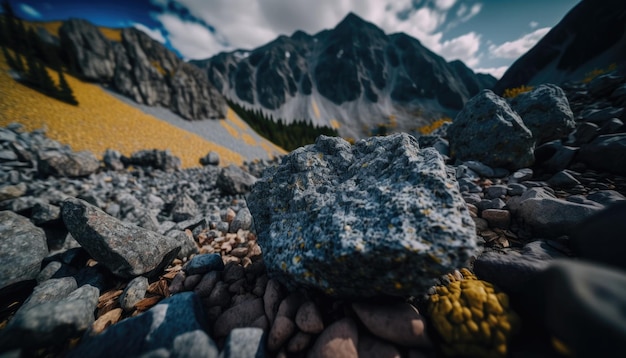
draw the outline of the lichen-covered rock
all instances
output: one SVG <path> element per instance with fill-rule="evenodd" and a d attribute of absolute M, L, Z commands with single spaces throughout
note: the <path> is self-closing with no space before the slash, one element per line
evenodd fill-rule
<path fill-rule="evenodd" d="M 432 148 L 420 149 L 415 138 L 407 134 L 398 134 L 385 137 L 374 137 L 360 141 L 353 146 L 341 138 L 320 136 L 315 144 L 297 149 L 284 158 L 281 165 L 267 170 L 261 180 L 257 182 L 248 198 L 248 206 L 253 216 L 266 264 L 271 275 L 290 288 L 302 285 L 320 289 L 330 294 L 342 296 L 417 295 L 432 285 L 432 279 L 463 264 L 476 252 L 475 229 L 453 175 L 448 175 L 441 155 Z"/>
<path fill-rule="evenodd" d="M 428 311 L 433 325 L 443 340 L 442 349 L 448 355 L 453 356 L 460 355 L 470 357 L 505 357 L 508 349 L 508 342 L 511 336 L 519 327 L 519 317 L 509 308 L 508 297 L 505 293 L 498 291 L 492 284 L 478 279 L 468 269 L 462 269 L 459 275 L 448 274 L 449 284 L 435 287 L 436 292 L 429 297 Z"/>
<path fill-rule="evenodd" d="M 558 86 L 551 84 L 545 84 L 539 86 L 531 91 L 523 93 L 512 99 L 510 103 L 511 107 L 522 119 L 524 124 L 530 129 L 537 144 L 541 144 L 551 140 L 558 139 L 565 137 L 575 128 L 575 123 L 572 112 L 570 108 L 568 100 L 563 90 Z"/>
<path fill-rule="evenodd" d="M 529 166 L 533 163 L 534 157 L 533 153 L 535 142 L 531 132 L 525 125 L 519 115 L 512 110 L 506 101 L 489 90 L 484 90 L 469 101 L 448 128 L 447 132 L 450 143 L 450 155 L 464 161 L 473 160 L 479 161 L 494 168 L 503 167 L 513 170 Z"/>

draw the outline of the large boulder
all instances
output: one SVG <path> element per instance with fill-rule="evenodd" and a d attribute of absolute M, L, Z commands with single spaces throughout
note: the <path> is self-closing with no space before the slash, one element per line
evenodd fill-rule
<path fill-rule="evenodd" d="M 531 91 L 520 94 L 511 100 L 510 105 L 513 110 L 519 114 L 527 128 L 531 130 L 537 144 L 541 144 L 551 140 L 560 139 L 565 137 L 574 129 L 576 124 L 566 96 L 563 90 L 558 86 L 551 84 L 547 84 L 539 86 Z"/>
<path fill-rule="evenodd" d="M 447 172 L 441 155 L 433 148 L 419 149 L 416 138 L 406 134 L 397 134 L 386 137 L 374 137 L 363 140 L 352 146 L 341 138 L 320 136 L 315 144 L 299 148 L 285 157 L 279 166 L 268 169 L 252 189 L 248 201 L 269 272 L 288 287 L 309 286 L 338 296 L 418 295 L 432 284 L 432 279 L 464 265 L 476 251 L 475 229 L 454 177 Z"/>
<path fill-rule="evenodd" d="M 217 179 L 216 186 L 223 192 L 227 194 L 232 195 L 247 193 L 257 180 L 257 178 L 235 165 L 229 165 L 228 167 L 222 168 Z"/>
<path fill-rule="evenodd" d="M 38 153 L 37 158 L 37 163 L 39 174 L 43 176 L 53 175 L 71 177 L 78 177 L 87 176 L 97 171 L 100 167 L 100 163 L 93 153 L 87 151 L 75 152 L 59 150 L 46 150 Z"/>
<path fill-rule="evenodd" d="M 161 150 L 153 149 L 151 150 L 142 150 L 132 153 L 130 158 L 123 157 L 122 160 L 127 165 L 132 165 L 142 167 L 147 167 L 167 171 L 181 169 L 181 159 L 171 154 L 170 150 Z"/>
<path fill-rule="evenodd" d="M 607 171 L 622 175 L 626 175 L 626 133 L 603 135 L 598 137 L 590 143 L 582 146 L 579 155 L 579 159 L 591 167 L 598 170 Z"/>
<path fill-rule="evenodd" d="M 448 128 L 447 132 L 450 143 L 450 155 L 464 161 L 476 160 L 494 168 L 503 167 L 513 170 L 530 166 L 534 161 L 534 139 L 531 132 L 525 125 L 519 115 L 512 110 L 506 101 L 489 90 L 484 90 L 469 101 Z"/>
<path fill-rule="evenodd" d="M 62 215 L 65 225 L 70 233 L 93 258 L 104 265 L 113 273 L 124 278 L 132 278 L 142 275 L 149 276 L 160 273 L 178 254 L 181 244 L 174 239 L 126 222 L 122 222 L 100 210 L 96 207 L 80 199 L 70 198 L 63 202 Z"/>
<path fill-rule="evenodd" d="M 30 280 L 34 280 L 40 271 L 42 261 L 48 253 L 48 249 L 45 234 L 43 230 L 33 225 L 29 219 L 10 211 L 0 211 L 0 261 L 3 263 L 0 266 L 0 289 L 18 282 Z"/>

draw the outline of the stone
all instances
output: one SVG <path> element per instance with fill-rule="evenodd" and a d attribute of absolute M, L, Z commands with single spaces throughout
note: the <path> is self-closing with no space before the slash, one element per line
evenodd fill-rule
<path fill-rule="evenodd" d="M 604 123 L 600 128 L 598 131 L 598 135 L 615 134 L 620 132 L 624 132 L 624 122 L 621 120 L 617 118 L 612 118 Z"/>
<path fill-rule="evenodd" d="M 276 351 L 280 348 L 293 336 L 297 329 L 295 324 L 292 319 L 284 316 L 277 316 L 273 324 L 268 336 L 268 349 L 271 351 Z"/>
<path fill-rule="evenodd" d="M 383 340 L 377 338 L 368 334 L 363 334 L 359 336 L 358 349 L 358 354 L 359 358 L 400 358 L 401 355 L 397 348 L 392 344 Z"/>
<path fill-rule="evenodd" d="M 184 291 L 184 283 L 186 276 L 184 271 L 179 271 L 174 277 L 171 282 L 169 286 L 169 291 L 171 295 Z"/>
<path fill-rule="evenodd" d="M 577 185 L 582 184 L 571 174 L 565 170 L 561 170 L 555 174 L 547 181 L 550 186 L 556 188 L 571 188 Z"/>
<path fill-rule="evenodd" d="M 266 346 L 266 335 L 262 329 L 247 327 L 245 328 L 236 328 L 232 330 L 227 337 L 222 353 L 219 357 L 228 358 L 242 358 L 246 357 L 263 358 L 267 357 Z"/>
<path fill-rule="evenodd" d="M 590 95 L 597 97 L 601 97 L 606 96 L 610 94 L 619 86 L 624 83 L 624 78 L 620 76 L 616 75 L 612 73 L 608 73 L 595 77 L 588 85 L 588 90 Z"/>
<path fill-rule="evenodd" d="M 626 303 L 626 276 L 623 271 L 600 265 L 595 265 L 587 262 L 563 259 L 554 261 L 531 286 L 524 302 L 537 302 L 529 311 L 536 314 L 537 318 L 544 322 L 549 333 L 560 340 L 574 355 L 582 357 L 597 354 L 599 347 L 606 352 L 621 352 L 626 350 L 626 322 L 620 312 Z"/>
<path fill-rule="evenodd" d="M 586 218 L 601 210 L 602 206 L 595 206 L 576 203 L 555 198 L 544 190 L 544 189 L 536 189 L 543 192 L 539 197 L 525 199 L 523 195 L 516 213 L 517 218 L 530 228 L 535 235 L 546 237 L 557 237 L 561 235 L 568 235 L 573 233 L 577 224 L 581 222 Z"/>
<path fill-rule="evenodd" d="M 20 183 L 15 185 L 4 185 L 0 186 L 0 202 L 7 200 L 14 199 L 24 195 L 28 189 L 26 183 Z"/>
<path fill-rule="evenodd" d="M 305 301 L 298 309 L 295 318 L 295 322 L 300 330 L 307 333 L 316 334 L 320 333 L 324 328 L 324 326 L 322 318 L 321 313 L 317 305 L 312 301 Z"/>
<path fill-rule="evenodd" d="M 331 295 L 347 296 L 408 295 L 421 293 L 430 286 L 434 277 L 464 265 L 476 250 L 475 228 L 452 173 L 448 173 L 439 153 L 431 148 L 419 149 L 415 138 L 407 134 L 396 134 L 385 137 L 373 137 L 358 142 L 353 146 L 341 138 L 320 136 L 314 145 L 302 147 L 285 156 L 280 166 L 268 168 L 247 198 L 248 206 L 253 216 L 268 272 L 289 288 L 304 286 L 320 289 Z M 427 270 L 423 262 L 429 262 Z"/>
<path fill-rule="evenodd" d="M 115 57 L 113 48 L 110 42 L 99 30 L 96 26 L 84 20 L 76 19 L 71 19 L 68 21 L 64 21 L 58 33 L 61 42 L 62 48 L 67 49 L 67 55 L 71 58 L 76 65 L 76 70 L 85 78 L 92 81 L 108 81 L 112 79 L 115 71 Z"/>
<path fill-rule="evenodd" d="M 350 318 L 343 318 L 333 323 L 322 332 L 315 342 L 309 354 L 310 357 L 319 358 L 341 357 L 346 358 L 358 358 L 358 353 L 357 349 L 358 343 L 358 333 L 356 323 Z"/>
<path fill-rule="evenodd" d="M 485 197 L 488 199 L 503 198 L 508 193 L 508 189 L 506 185 L 492 185 L 490 186 L 485 188 L 484 191 Z"/>
<path fill-rule="evenodd" d="M 39 273 L 42 261 L 48 253 L 47 243 L 45 234 L 43 230 L 33 225 L 27 218 L 10 211 L 0 211 L 0 263 L 0 289 L 16 283 L 35 279 Z"/>
<path fill-rule="evenodd" d="M 161 151 L 163 150 L 152 149 L 154 150 L 142 150 L 132 153 L 130 158 L 122 158 L 125 165 L 131 165 L 141 167 L 147 167 L 167 171 L 176 171 L 181 169 L 181 159 L 171 154 L 170 150 Z"/>
<path fill-rule="evenodd" d="M 475 204 L 479 211 L 483 212 L 482 211 L 490 209 L 494 209 L 498 210 L 503 209 L 506 205 L 506 204 L 503 200 L 499 198 L 494 198 L 496 199 L 484 199 L 479 202 Z"/>
<path fill-rule="evenodd" d="M 218 254 L 202 254 L 195 256 L 189 261 L 184 265 L 183 269 L 187 275 L 202 274 L 213 271 L 224 271 L 224 264 L 220 255 Z"/>
<path fill-rule="evenodd" d="M 605 107 L 606 108 L 596 109 L 591 108 L 583 111 L 582 115 L 585 121 L 586 121 L 602 125 L 613 118 L 619 118 L 625 110 L 623 108 Z"/>
<path fill-rule="evenodd" d="M 252 223 L 253 218 L 248 208 L 241 208 L 237 213 L 235 217 L 230 224 L 229 228 L 229 232 L 235 233 L 239 230 L 248 230 L 252 227 L 253 221 Z"/>
<path fill-rule="evenodd" d="M 598 136 L 599 127 L 597 124 L 589 122 L 581 122 L 578 126 L 575 131 L 570 134 L 570 138 L 569 142 L 573 145 L 578 146 L 591 142 L 594 138 Z"/>
<path fill-rule="evenodd" d="M 142 276 L 138 276 L 130 281 L 125 288 L 119 298 L 120 306 L 126 311 L 131 311 L 135 309 L 135 305 L 140 301 L 145 298 L 146 291 L 149 283 L 147 278 Z"/>
<path fill-rule="evenodd" d="M 306 333 L 298 331 L 289 341 L 286 346 L 287 352 L 292 353 L 296 353 L 304 351 L 305 349 L 309 347 L 313 339 L 313 335 Z"/>
<path fill-rule="evenodd" d="M 203 275 L 199 283 L 195 286 L 194 291 L 198 295 L 203 298 L 205 297 L 209 297 L 212 291 L 217 283 L 220 279 L 220 271 L 210 271 Z"/>
<path fill-rule="evenodd" d="M 36 225 L 40 226 L 53 223 L 61 220 L 60 211 L 60 207 L 51 204 L 45 203 L 36 203 L 32 210 L 31 221 Z"/>
<path fill-rule="evenodd" d="M 264 311 L 268 319 L 270 324 L 273 324 L 277 312 L 280 304 L 284 295 L 283 289 L 278 281 L 274 279 L 270 279 L 267 283 L 263 297 L 264 307 Z"/>
<path fill-rule="evenodd" d="M 276 315 L 277 317 L 282 316 L 287 317 L 291 319 L 294 319 L 299 308 L 304 302 L 305 298 L 302 292 L 296 291 L 288 295 L 280 304 Z"/>
<path fill-rule="evenodd" d="M 40 175 L 45 177 L 50 175 L 70 177 L 82 177 L 87 176 L 97 171 L 100 166 L 100 162 L 92 153 L 87 151 L 75 152 L 49 151 L 43 151 L 38 153 L 37 158 L 37 167 Z"/>
<path fill-rule="evenodd" d="M 261 298 L 257 298 L 257 299 L 246 301 L 236 306 L 234 306 L 224 311 L 217 319 L 214 324 L 214 328 L 213 332 L 216 337 L 226 337 L 233 329 L 238 328 L 247 327 L 253 322 L 261 316 L 264 315 L 263 302 Z"/>
<path fill-rule="evenodd" d="M 511 215 L 508 210 L 494 209 L 486 209 L 481 212 L 481 217 L 488 222 L 490 227 L 498 228 L 503 229 L 508 229 L 510 225 L 511 219 Z"/>
<path fill-rule="evenodd" d="M 602 190 L 589 194 L 586 199 L 596 202 L 604 206 L 608 206 L 622 202 L 626 201 L 626 197 L 618 192 L 613 190 Z"/>
<path fill-rule="evenodd" d="M 578 158 L 587 165 L 592 168 L 603 171 L 607 171 L 622 175 L 626 175 L 626 133 L 619 133 L 599 136 L 590 143 L 581 147 Z"/>
<path fill-rule="evenodd" d="M 170 297 L 163 300 L 149 310 L 140 315 L 126 319 L 108 328 L 99 335 L 85 339 L 73 350 L 69 352 L 68 357 L 85 357 L 138 356 L 159 355 L 185 357 L 218 357 L 219 351 L 212 339 L 207 335 L 209 324 L 198 296 L 191 292 L 185 292 Z"/>
<path fill-rule="evenodd" d="M 451 156 L 464 161 L 477 160 L 491 167 L 501 167 L 514 170 L 531 165 L 534 161 L 533 151 L 535 144 L 535 139 L 518 114 L 514 112 L 506 101 L 489 90 L 484 90 L 469 100 L 448 128 Z"/>
<path fill-rule="evenodd" d="M 199 212 L 198 206 L 192 198 L 185 194 L 181 195 L 175 201 L 171 213 L 173 221 L 180 222 L 191 219 L 197 216 Z"/>
<path fill-rule="evenodd" d="M 527 189 L 527 187 L 522 184 L 516 183 L 510 183 L 512 184 L 508 184 L 507 189 L 508 187 L 507 193 L 508 195 L 513 196 L 521 196 Z"/>
<path fill-rule="evenodd" d="M 426 334 L 424 318 L 420 315 L 416 308 L 407 303 L 401 302 L 396 302 L 385 304 L 376 304 L 361 302 L 357 302 L 352 304 L 353 309 L 362 323 L 366 326 L 369 331 L 376 336 L 396 344 L 407 347 L 425 347 L 430 345 L 430 341 Z"/>
<path fill-rule="evenodd" d="M 478 174 L 482 177 L 484 177 L 489 178 L 494 176 L 494 170 L 488 166 L 478 161 L 467 161 L 463 163 L 465 165 L 472 170 Z"/>
<path fill-rule="evenodd" d="M 108 170 L 119 171 L 124 170 L 124 165 L 121 160 L 122 154 L 118 151 L 110 149 L 107 149 L 103 155 L 103 162 Z"/>
<path fill-rule="evenodd" d="M 481 254 L 477 257 L 474 263 L 474 271 L 479 279 L 492 283 L 508 293 L 513 293 L 522 292 L 528 288 L 528 283 L 536 277 L 541 272 L 547 269 L 549 262 L 532 257 L 526 257 L 516 252 L 505 249 L 502 253 L 488 251 Z"/>
<path fill-rule="evenodd" d="M 187 258 L 193 254 L 197 254 L 199 251 L 198 247 L 193 237 L 192 233 L 188 231 L 171 230 L 165 235 L 172 238 L 180 245 L 180 250 L 176 258 L 183 259 Z"/>
<path fill-rule="evenodd" d="M 116 219 L 84 201 L 75 198 L 64 200 L 62 207 L 62 215 L 65 225 L 70 233 L 93 258 L 104 265 L 116 275 L 125 278 L 132 278 L 143 275 L 150 277 L 159 273 L 171 263 L 180 250 L 180 246 L 175 240 L 159 234 Z"/>
<path fill-rule="evenodd" d="M 243 278 L 244 278 L 245 274 L 245 270 L 241 265 L 233 263 L 229 263 L 224 267 L 223 279 L 225 282 L 230 284 Z"/>
<path fill-rule="evenodd" d="M 618 268 L 622 270 L 626 270 L 626 242 L 624 239 L 624 233 L 626 229 L 626 202 L 622 201 L 612 205 L 581 222 L 571 233 L 571 247 L 575 254 L 584 259 Z"/>
<path fill-rule="evenodd" d="M 207 155 L 201 158 L 200 159 L 200 164 L 204 166 L 210 165 L 213 166 L 218 166 L 220 161 L 220 159 L 219 154 L 213 151 L 210 151 Z"/>
<path fill-rule="evenodd" d="M 234 195 L 248 193 L 251 188 L 257 180 L 256 178 L 239 167 L 234 165 L 230 165 L 221 169 L 216 184 L 219 189 L 226 194 Z"/>
<path fill-rule="evenodd" d="M 523 122 L 532 133 L 537 143 L 541 144 L 549 141 L 566 137 L 575 127 L 575 123 L 569 103 L 564 91 L 559 87 L 553 84 L 542 84 L 527 92 L 520 94 L 509 101 L 511 108 L 521 117 Z"/>
<path fill-rule="evenodd" d="M 91 285 L 84 285 L 72 291 L 66 295 L 57 295 L 43 299 L 39 299 L 35 303 L 32 299 L 24 304 L 11 320 L 0 336 L 0 350 L 19 347 L 40 348 L 47 347 L 80 335 L 86 331 L 94 321 L 94 311 L 98 302 L 99 290 Z"/>
<path fill-rule="evenodd" d="M 224 308 L 228 307 L 231 301 L 231 295 L 229 291 L 229 286 L 226 282 L 218 281 L 215 286 L 208 298 L 204 301 L 207 306 L 219 306 Z"/>
<path fill-rule="evenodd" d="M 529 180 L 533 177 L 533 170 L 529 168 L 523 168 L 516 171 L 510 176 L 509 181 L 510 184 L 515 183 L 520 183 Z"/>
<path fill-rule="evenodd" d="M 570 164 L 578 151 L 578 148 L 564 146 L 561 141 L 557 140 L 558 141 L 547 142 L 536 148 L 535 152 L 536 164 L 551 172 L 557 172 L 566 169 Z"/>

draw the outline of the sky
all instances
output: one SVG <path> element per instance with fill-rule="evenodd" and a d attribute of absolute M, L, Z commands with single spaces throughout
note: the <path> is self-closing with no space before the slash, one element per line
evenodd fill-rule
<path fill-rule="evenodd" d="M 420 40 L 422 44 L 448 61 L 459 59 L 476 72 L 489 73 L 499 78 L 513 62 L 533 46 L 577 4 L 579 0 L 9 0 L 15 12 L 22 19 L 37 21 L 64 20 L 72 17 L 85 19 L 99 26 L 114 27 L 136 27 L 173 50 L 184 59 L 205 59 L 223 51 L 239 49 L 253 49 L 273 40 L 280 35 L 290 35 L 298 29 L 311 34 L 334 27 L 351 11 L 389 33 L 404 32 Z"/>

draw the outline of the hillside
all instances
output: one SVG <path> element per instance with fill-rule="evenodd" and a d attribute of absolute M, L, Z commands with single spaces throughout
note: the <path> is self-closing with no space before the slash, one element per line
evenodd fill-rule
<path fill-rule="evenodd" d="M 70 145 L 74 150 L 90 150 L 100 157 L 107 148 L 115 149 L 126 155 L 138 150 L 150 148 L 169 149 L 182 160 L 183 167 L 199 166 L 198 159 L 211 151 L 215 151 L 220 155 L 222 164 L 240 164 L 245 160 L 249 159 L 234 151 L 208 141 L 193 133 L 179 128 L 145 113 L 139 109 L 120 101 L 97 85 L 86 83 L 66 74 L 66 78 L 73 90 L 80 105 L 72 106 L 48 97 L 21 84 L 11 78 L 5 57 L 0 56 L 0 127 L 13 122 L 21 123 L 29 131 L 40 128 L 46 128 L 49 137 L 62 143 Z M 219 121 L 221 126 L 231 128 L 230 132 L 234 134 L 234 140 L 245 141 L 261 146 L 269 153 L 281 151 L 267 143 L 260 143 L 239 133 L 235 128 L 246 125 L 229 111 L 229 120 Z M 50 72 L 54 79 L 57 73 Z"/>

